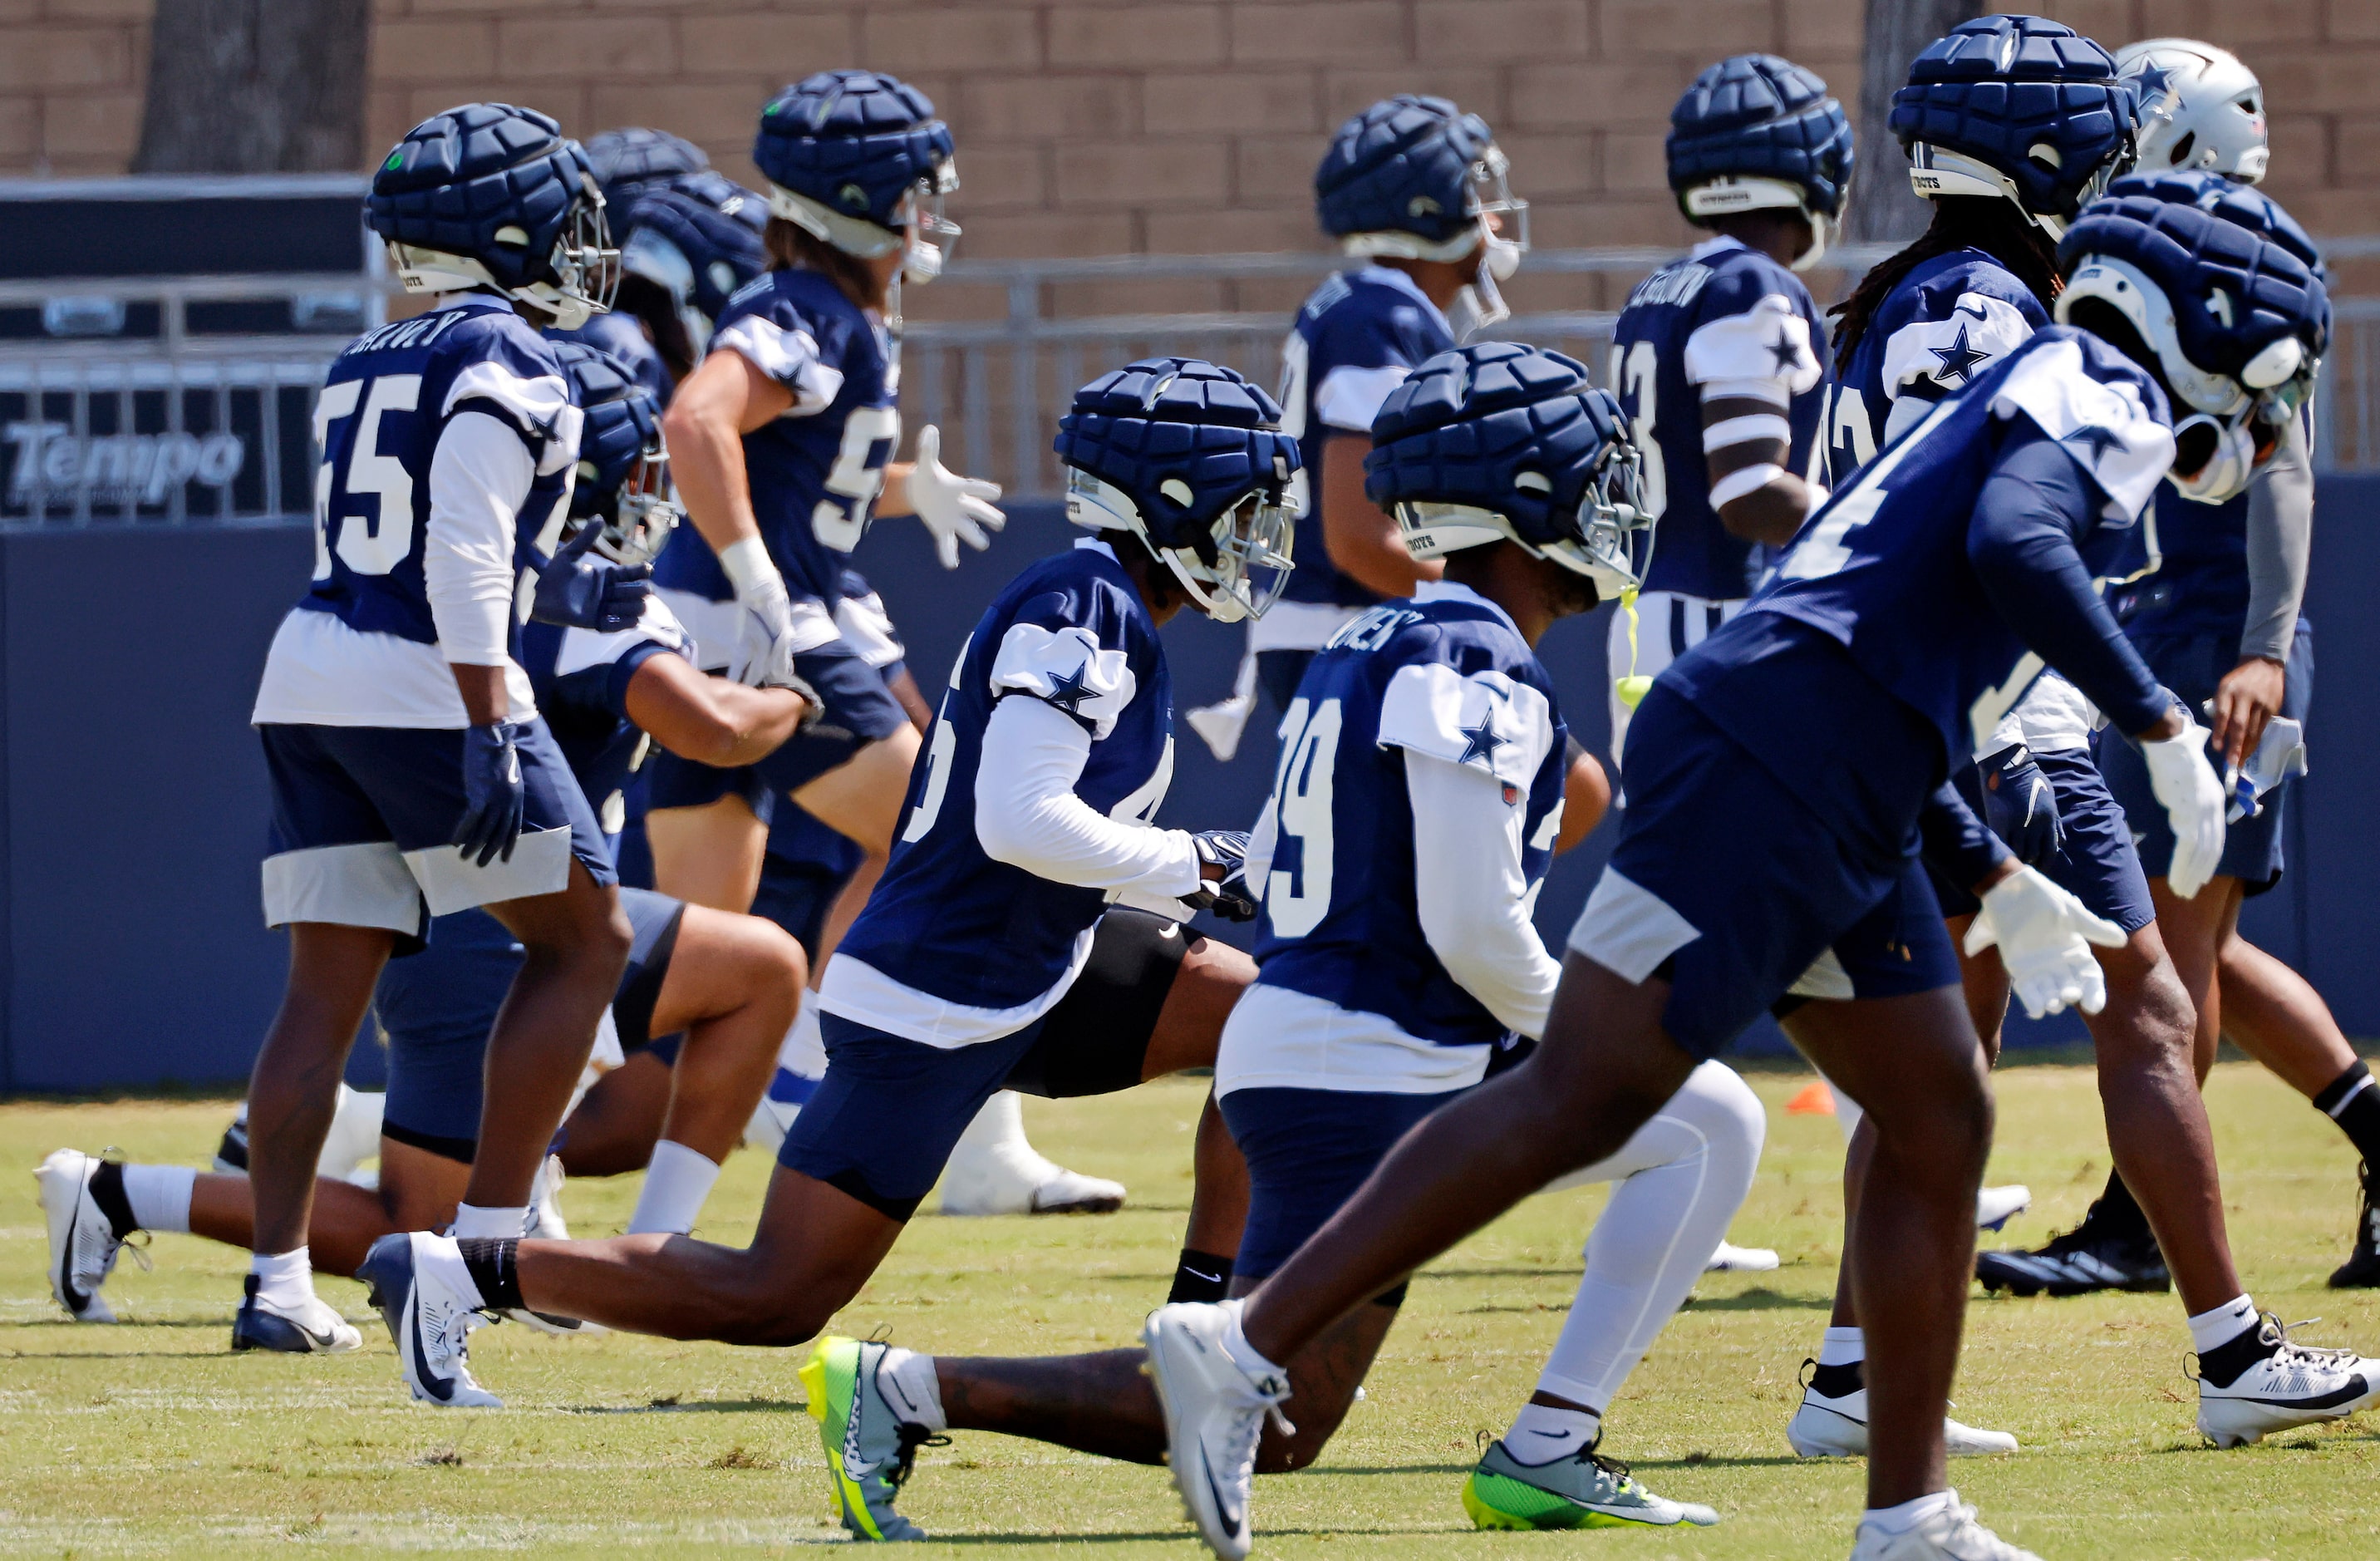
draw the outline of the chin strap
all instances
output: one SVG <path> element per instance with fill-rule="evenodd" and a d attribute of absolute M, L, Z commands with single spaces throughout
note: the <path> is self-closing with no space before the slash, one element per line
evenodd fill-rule
<path fill-rule="evenodd" d="M 1650 688 L 1653 677 L 1636 673 L 1640 620 L 1636 606 L 1641 588 L 1632 586 L 1622 591 L 1619 599 L 1621 609 L 1626 619 L 1629 652 L 1629 671 L 1614 680 L 1615 692 L 1622 704 L 1632 712 L 1636 709 Z"/>

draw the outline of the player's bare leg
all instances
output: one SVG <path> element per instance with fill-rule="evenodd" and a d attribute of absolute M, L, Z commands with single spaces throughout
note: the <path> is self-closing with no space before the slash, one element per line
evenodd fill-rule
<path fill-rule="evenodd" d="M 728 796 L 698 807 L 654 809 L 646 815 L 647 836 L 653 859 L 656 890 L 689 903 L 734 912 L 747 912 L 759 889 L 768 829 L 741 797 Z"/>
<path fill-rule="evenodd" d="M 290 927 L 291 958 L 287 989 L 254 1067 L 249 1092 L 249 1167 L 255 1188 L 254 1248 L 265 1253 L 291 1252 L 305 1246 L 316 1181 L 315 1167 L 332 1119 L 347 1054 L 395 939 L 387 930 L 301 922 Z"/>
<path fill-rule="evenodd" d="M 488 906 L 486 909 L 524 944 L 527 954 L 489 1037 L 480 1128 L 466 1202 L 477 1208 L 523 1208 L 589 1052 L 603 1009 L 612 998 L 631 949 L 632 933 L 613 889 L 596 884 L 581 862 L 572 860 L 568 883 L 561 892 Z"/>
<path fill-rule="evenodd" d="M 646 1169 L 671 1107 L 674 1069 L 648 1049 L 631 1054 L 624 1065 L 604 1075 L 582 1097 L 567 1119 L 558 1154 L 569 1177 L 604 1177 Z"/>
<path fill-rule="evenodd" d="M 351 1274 L 377 1238 L 397 1231 L 443 1228 L 451 1223 L 468 1180 L 470 1166 L 395 1140 L 381 1140 L 382 1177 L 376 1191 L 334 1178 L 318 1177 L 306 1243 L 322 1273 Z M 236 1247 L 253 1248 L 253 1182 L 245 1175 L 201 1173 L 192 1187 L 188 1232 Z"/>
<path fill-rule="evenodd" d="M 858 750 L 844 763 L 814 778 L 791 795 L 809 813 L 860 847 L 866 857 L 830 910 L 820 935 L 817 967 L 821 970 L 869 896 L 889 856 L 921 741 L 915 726 L 900 727 Z"/>
<path fill-rule="evenodd" d="M 808 968 L 799 943 L 771 921 L 688 905 L 648 1028 L 652 1034 L 686 1033 L 672 1074 L 671 1100 L 659 1134 L 720 1163 L 735 1146 L 771 1076 L 783 1037 L 793 1022 Z"/>

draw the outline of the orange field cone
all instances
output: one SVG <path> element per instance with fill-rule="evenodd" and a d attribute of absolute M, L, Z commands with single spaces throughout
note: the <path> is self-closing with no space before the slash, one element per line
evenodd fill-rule
<path fill-rule="evenodd" d="M 1818 1079 L 1798 1092 L 1788 1102 L 1785 1109 L 1789 1115 L 1836 1115 L 1837 1109 L 1835 1099 L 1828 1084 L 1824 1079 Z"/>

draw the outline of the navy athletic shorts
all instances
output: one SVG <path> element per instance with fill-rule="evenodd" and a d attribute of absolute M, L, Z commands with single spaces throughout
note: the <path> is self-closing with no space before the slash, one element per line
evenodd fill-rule
<path fill-rule="evenodd" d="M 1365 1092 L 1280 1087 L 1256 1087 L 1232 1091 L 1218 1104 L 1247 1166 L 1250 1184 L 1248 1213 L 1234 1266 L 1234 1276 L 1258 1280 L 1273 1273 L 1347 1201 L 1406 1131 L 1463 1091 L 1432 1094 Z M 1380 1299 L 1393 1305 L 1404 1290 L 1402 1284 Z"/>
<path fill-rule="evenodd" d="M 2128 818 L 2145 875 L 2165 877 L 2170 865 L 2174 840 L 2163 809 L 2155 800 L 2143 759 L 2132 745 L 2115 733 L 2102 733 L 2099 756 L 2109 789 Z M 2194 712 L 2214 696 L 2221 678 L 2239 663 L 2237 634 L 2202 634 L 2143 637 L 2134 642 L 2154 674 Z M 2229 824 L 2217 874 L 2240 879 L 2248 896 L 2262 894 L 2279 884 L 2285 869 L 2284 835 L 2288 799 L 2295 783 L 2287 783 L 2264 797 L 2259 813 Z M 2287 664 L 2282 715 L 2306 721 L 2315 672 L 2312 627 L 2301 617 L 2296 625 Z"/>
<path fill-rule="evenodd" d="M 948 1049 L 908 1040 L 826 1011 L 821 1016 L 821 1035 L 830 1066 L 779 1151 L 780 1164 L 837 1188 L 893 1219 L 906 1221 L 938 1180 L 953 1149 L 985 1102 L 1002 1087 L 1055 1099 L 1115 1092 L 1139 1082 L 1154 1029 L 1190 940 L 1174 923 L 1145 912 L 1115 907 L 1100 917 L 1090 958 L 1066 994 L 1039 1018 L 1003 1037 Z"/>
<path fill-rule="evenodd" d="M 492 916 L 473 909 L 439 920 L 436 936 L 422 954 L 388 964 L 375 991 L 371 1018 L 388 1050 L 388 1080 L 382 1130 L 385 1137 L 467 1164 L 474 1157 L 482 1101 L 485 1055 L 489 1034 L 523 957 L 523 948 Z M 623 1050 L 631 1053 L 650 1043 L 650 1020 L 668 968 L 685 906 L 678 900 L 648 891 L 623 888 L 619 899 L 633 931 L 631 952 L 612 1003 Z"/>
<path fill-rule="evenodd" d="M 774 797 L 794 791 L 847 762 L 862 749 L 909 725 L 909 716 L 885 685 L 884 675 L 840 638 L 795 657 L 795 671 L 818 691 L 824 704 L 824 714 L 755 764 L 722 770 L 657 750 L 647 760 L 647 807 L 651 810 L 703 806 L 730 795 L 741 796 L 765 823 L 773 816 Z"/>

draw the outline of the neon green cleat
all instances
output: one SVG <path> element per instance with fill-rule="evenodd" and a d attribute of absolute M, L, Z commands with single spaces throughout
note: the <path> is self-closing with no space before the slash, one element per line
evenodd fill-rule
<path fill-rule="evenodd" d="M 1462 1504 L 1478 1529 L 1530 1531 L 1633 1526 L 1658 1527 L 1708 1526 L 1718 1522 L 1718 1515 L 1708 1506 L 1670 1501 L 1634 1482 L 1625 1466 L 1598 1456 L 1592 1446 L 1572 1457 L 1540 1465 L 1524 1465 L 1512 1457 L 1500 1439 L 1490 1447 L 1462 1486 Z"/>
<path fill-rule="evenodd" d="M 922 1531 L 892 1509 L 893 1497 L 911 1474 L 917 1447 L 942 1443 L 920 1425 L 902 1421 L 878 1390 L 877 1372 L 888 1347 L 830 1335 L 820 1337 L 797 1374 L 808 1394 L 808 1413 L 818 1421 L 838 1514 L 844 1527 L 858 1540 L 907 1541 L 926 1538 Z"/>

